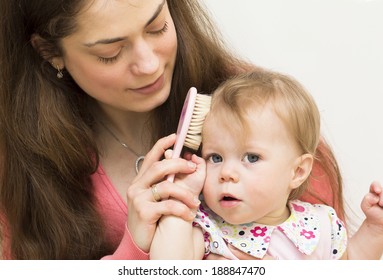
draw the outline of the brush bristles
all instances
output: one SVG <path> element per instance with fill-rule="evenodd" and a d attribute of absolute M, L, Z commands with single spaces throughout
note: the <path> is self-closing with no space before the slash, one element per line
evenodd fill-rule
<path fill-rule="evenodd" d="M 201 143 L 202 139 L 202 127 L 206 116 L 210 109 L 211 100 L 211 96 L 201 94 L 197 94 L 194 108 L 191 121 L 186 137 L 184 145 L 185 146 L 192 149 L 192 150 L 197 151 Z"/>

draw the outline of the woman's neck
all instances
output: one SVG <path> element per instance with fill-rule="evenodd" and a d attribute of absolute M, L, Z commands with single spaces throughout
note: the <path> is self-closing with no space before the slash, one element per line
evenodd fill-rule
<path fill-rule="evenodd" d="M 144 113 L 113 110 L 108 107 L 99 106 L 99 111 L 95 114 L 94 113 L 98 135 L 101 139 L 110 138 L 111 135 L 117 143 L 124 144 L 134 151 L 135 154 L 142 155 L 147 153 L 150 147 L 152 134 L 148 125 L 150 113 L 146 112 Z"/>

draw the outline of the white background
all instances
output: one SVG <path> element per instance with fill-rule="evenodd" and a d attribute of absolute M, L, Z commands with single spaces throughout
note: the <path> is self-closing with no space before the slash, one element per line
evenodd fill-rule
<path fill-rule="evenodd" d="M 383 95 L 383 0 L 224 0 L 204 0 L 225 39 L 236 52 L 258 65 L 293 75 L 309 90 L 316 100 L 322 116 L 322 133 L 333 148 L 339 162 L 344 180 L 345 198 L 348 206 L 346 210 L 352 223 L 351 232 L 364 216 L 360 209 L 360 201 L 374 179 L 383 182 L 383 119 L 382 115 Z"/>

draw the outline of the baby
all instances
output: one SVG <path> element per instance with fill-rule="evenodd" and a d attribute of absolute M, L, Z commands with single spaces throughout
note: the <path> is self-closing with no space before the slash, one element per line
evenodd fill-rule
<path fill-rule="evenodd" d="M 193 154 L 191 159 L 198 167 L 196 172 L 190 175 L 178 176 L 176 182 L 183 187 L 188 187 L 198 193 L 202 190 L 203 197 L 200 209 L 193 224 L 174 217 L 163 217 L 160 221 L 150 252 L 151 258 L 182 259 L 201 259 L 212 253 L 217 254 L 229 259 L 237 259 L 230 248 L 234 247 L 244 253 L 258 259 L 270 257 L 274 259 L 356 259 L 383 255 L 383 200 L 382 189 L 379 183 L 375 182 L 370 186 L 370 192 L 363 198 L 362 207 L 367 219 L 353 238 L 355 242 L 349 242 L 345 225 L 332 207 L 322 204 L 312 204 L 298 200 L 303 191 L 307 188 L 320 137 L 320 114 L 313 99 L 298 82 L 288 76 L 279 73 L 263 70 L 258 71 L 237 76 L 223 83 L 213 95 L 211 109 L 204 123 L 202 142 L 202 159 Z M 358 246 L 361 239 L 373 241 L 373 246 L 369 246 L 367 254 Z"/>

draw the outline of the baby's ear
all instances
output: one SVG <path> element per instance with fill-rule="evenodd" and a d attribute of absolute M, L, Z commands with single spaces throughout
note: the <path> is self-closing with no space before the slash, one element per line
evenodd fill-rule
<path fill-rule="evenodd" d="M 312 168 L 314 159 L 312 155 L 310 154 L 303 154 L 295 160 L 294 167 L 294 172 L 293 177 L 291 181 L 290 186 L 291 189 L 295 189 L 302 185 L 308 177 L 310 175 Z"/>
<path fill-rule="evenodd" d="M 50 63 L 55 69 L 59 68 L 60 69 L 64 68 L 64 62 L 62 58 L 58 55 L 58 51 L 55 46 L 54 46 L 50 43 L 49 43 L 39 35 L 35 33 L 31 35 L 30 41 L 32 46 L 35 50 L 42 58 Z"/>

